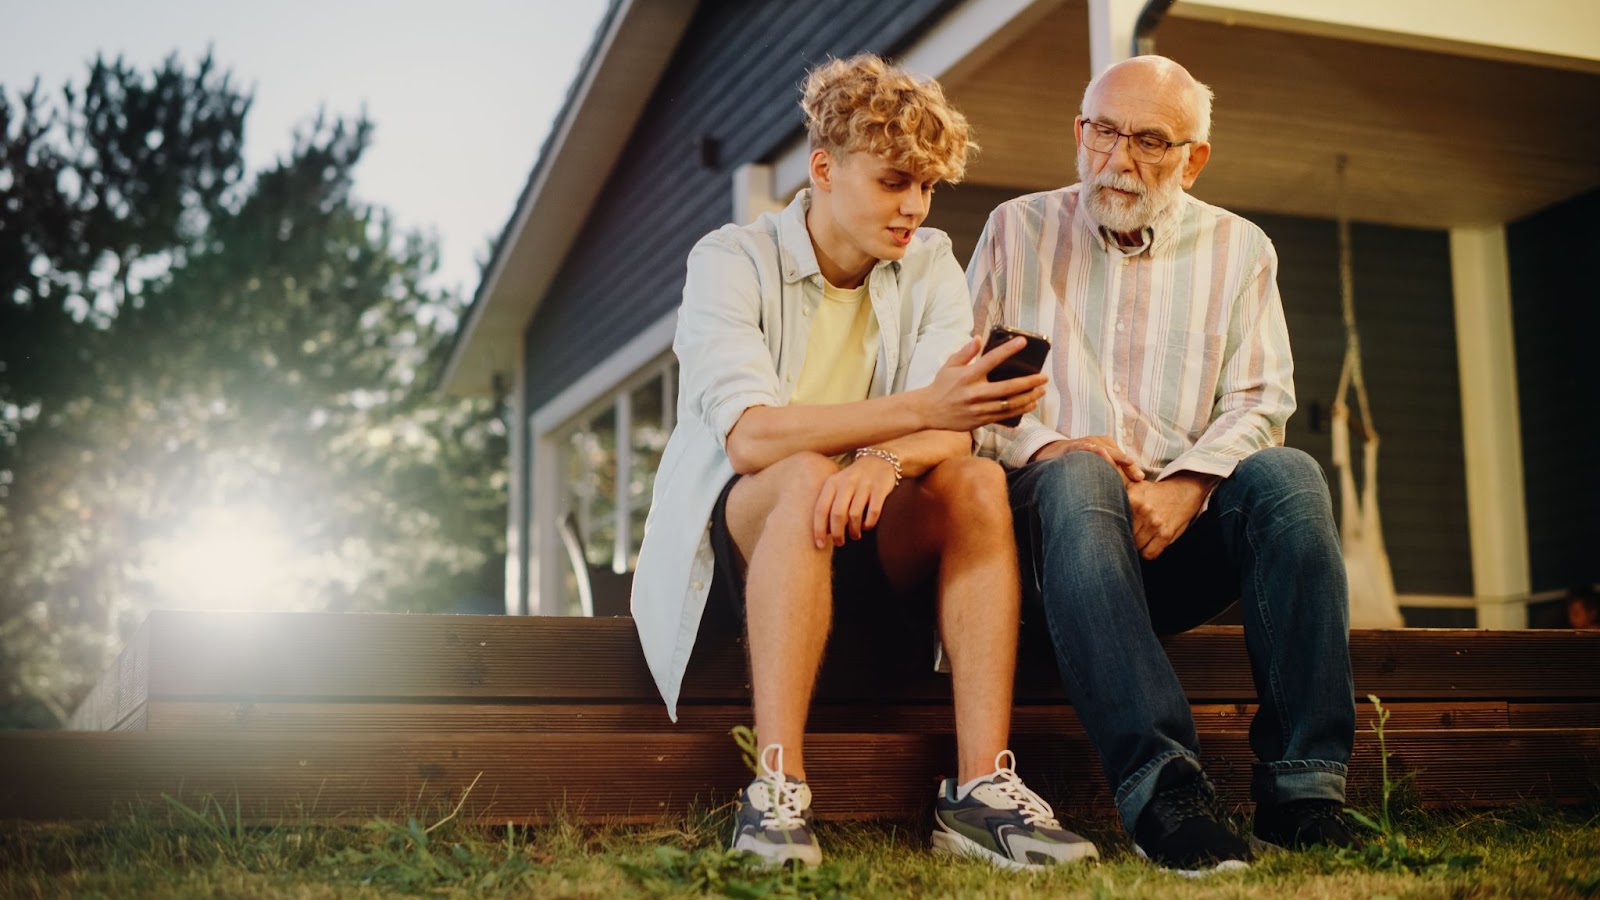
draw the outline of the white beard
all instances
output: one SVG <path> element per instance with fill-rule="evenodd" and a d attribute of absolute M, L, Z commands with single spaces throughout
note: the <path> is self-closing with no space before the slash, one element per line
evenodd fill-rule
<path fill-rule="evenodd" d="M 1097 223 L 1114 232 L 1124 234 L 1137 233 L 1152 223 L 1158 215 L 1172 205 L 1181 191 L 1181 168 L 1175 168 L 1164 180 L 1153 187 L 1148 186 L 1132 175 L 1107 171 L 1094 178 L 1089 175 L 1085 152 L 1078 153 L 1078 171 L 1083 199 L 1092 217 Z M 1112 188 L 1132 193 L 1137 196 L 1131 201 L 1101 189 Z"/>

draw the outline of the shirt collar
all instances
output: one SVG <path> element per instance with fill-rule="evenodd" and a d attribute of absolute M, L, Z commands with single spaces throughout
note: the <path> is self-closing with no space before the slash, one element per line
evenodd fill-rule
<path fill-rule="evenodd" d="M 791 283 L 814 277 L 820 277 L 820 269 L 806 222 L 806 216 L 811 202 L 811 188 L 806 188 L 799 191 L 792 202 L 778 215 L 778 242 L 784 280 Z M 894 260 L 878 260 L 873 269 L 873 276 L 886 267 L 893 267 L 889 274 L 897 271 L 902 261 Z"/>

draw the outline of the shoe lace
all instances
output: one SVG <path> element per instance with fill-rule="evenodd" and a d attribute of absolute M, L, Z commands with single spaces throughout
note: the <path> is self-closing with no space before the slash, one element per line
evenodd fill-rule
<path fill-rule="evenodd" d="M 1331 823 L 1339 827 L 1348 828 L 1348 823 L 1342 811 L 1342 804 L 1336 801 L 1314 801 L 1306 804 L 1300 815 L 1302 829 L 1324 821 Z"/>
<path fill-rule="evenodd" d="M 1059 824 L 1049 803 L 1025 785 L 1015 771 L 1015 755 L 1009 749 L 1000 751 L 995 758 L 996 771 L 991 782 L 997 792 L 1013 803 L 1028 825 L 1059 829 Z"/>
<path fill-rule="evenodd" d="M 1343 817 L 1340 811 L 1338 802 L 1332 801 L 1309 804 L 1306 811 L 1307 818 L 1316 819 L 1333 819 L 1342 821 Z"/>
<path fill-rule="evenodd" d="M 767 791 L 768 807 L 763 812 L 762 827 L 769 829 L 788 829 L 804 825 L 802 792 L 802 783 L 789 781 L 783 773 L 783 745 L 774 743 L 764 747 L 761 753 L 760 764 L 762 772 L 758 780 Z M 768 758 L 773 757 L 773 762 L 769 765 Z"/>
<path fill-rule="evenodd" d="M 1176 823 L 1199 817 L 1219 819 L 1214 788 L 1204 776 L 1197 776 L 1191 781 L 1170 787 L 1157 794 L 1153 801 L 1163 819 Z"/>

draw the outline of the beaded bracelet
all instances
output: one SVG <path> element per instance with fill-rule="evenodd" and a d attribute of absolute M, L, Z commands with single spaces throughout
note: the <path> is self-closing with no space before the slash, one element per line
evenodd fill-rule
<path fill-rule="evenodd" d="M 890 451 L 875 447 L 863 447 L 854 450 L 854 459 L 858 460 L 864 457 L 876 457 L 889 463 L 893 469 L 895 486 L 897 488 L 902 479 L 902 469 L 900 461 L 897 455 Z"/>

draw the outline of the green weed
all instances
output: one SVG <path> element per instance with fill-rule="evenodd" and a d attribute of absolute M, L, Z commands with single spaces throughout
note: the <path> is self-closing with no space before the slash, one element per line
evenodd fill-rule
<path fill-rule="evenodd" d="M 1355 821 L 1374 833 L 1359 850 L 1340 850 L 1336 858 L 1375 870 L 1411 871 L 1419 873 L 1439 870 L 1459 872 L 1473 868 L 1483 861 L 1482 855 L 1456 854 L 1435 850 L 1409 840 L 1398 824 L 1391 807 L 1392 801 L 1401 782 L 1391 778 L 1390 769 L 1391 752 L 1387 750 L 1385 730 L 1390 714 L 1377 696 L 1368 694 L 1377 715 L 1370 725 L 1379 745 L 1381 764 L 1381 797 L 1379 813 L 1376 819 L 1355 809 L 1346 809 L 1346 813 Z"/>

